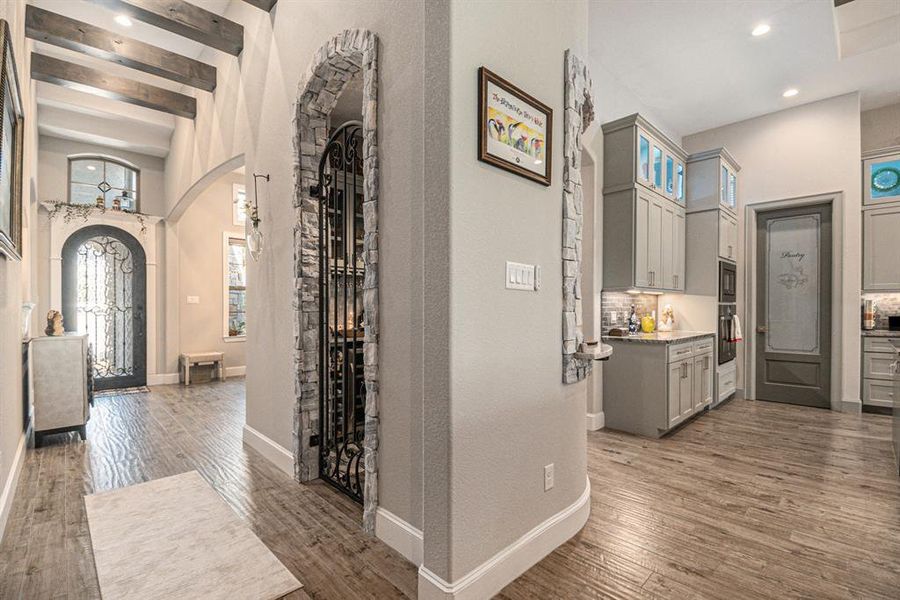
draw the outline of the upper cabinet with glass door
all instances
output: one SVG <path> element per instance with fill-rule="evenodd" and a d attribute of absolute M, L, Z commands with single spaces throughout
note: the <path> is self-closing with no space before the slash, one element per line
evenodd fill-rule
<path fill-rule="evenodd" d="M 724 148 L 715 149 L 691 155 L 687 160 L 690 169 L 687 177 L 686 202 L 687 213 L 715 209 L 724 209 L 734 215 L 737 214 L 738 175 L 740 166 L 731 154 Z"/>
<path fill-rule="evenodd" d="M 684 204 L 686 193 L 686 153 L 676 144 L 639 114 L 635 114 L 603 125 L 604 139 L 604 193 L 612 193 L 640 185 L 680 204 Z"/>
<path fill-rule="evenodd" d="M 863 154 L 863 203 L 865 207 L 892 205 L 900 205 L 900 146 L 893 147 L 869 152 Z"/>

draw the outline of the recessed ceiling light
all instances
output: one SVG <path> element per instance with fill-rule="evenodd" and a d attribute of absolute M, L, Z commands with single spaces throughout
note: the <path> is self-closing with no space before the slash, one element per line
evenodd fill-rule
<path fill-rule="evenodd" d="M 786 90 L 783 92 L 783 97 L 787 98 L 792 97 L 798 95 L 799 91 L 795 88 L 791 88 Z"/>
<path fill-rule="evenodd" d="M 120 14 L 115 17 L 115 21 L 119 24 L 126 27 L 131 27 L 133 24 L 132 20 L 126 15 Z"/>
<path fill-rule="evenodd" d="M 771 29 L 769 25 L 764 23 L 761 23 L 755 27 L 752 31 L 752 35 L 755 37 L 761 36 L 767 34 Z"/>

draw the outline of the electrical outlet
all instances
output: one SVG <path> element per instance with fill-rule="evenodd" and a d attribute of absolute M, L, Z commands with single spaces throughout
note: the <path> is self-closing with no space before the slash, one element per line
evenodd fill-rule
<path fill-rule="evenodd" d="M 545 466 L 544 469 L 544 492 L 548 491 L 554 487 L 554 464 L 552 463 Z"/>
<path fill-rule="evenodd" d="M 187 296 L 187 303 L 190 304 L 200 304 L 200 297 L 198 296 Z"/>

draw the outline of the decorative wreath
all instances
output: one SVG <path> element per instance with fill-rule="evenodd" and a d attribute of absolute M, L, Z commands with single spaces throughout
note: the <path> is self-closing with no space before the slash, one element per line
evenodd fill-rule
<path fill-rule="evenodd" d="M 893 167 L 883 167 L 874 171 L 872 175 L 871 184 L 873 189 L 879 192 L 889 192 L 894 190 L 900 188 L 900 169 Z M 893 174 L 893 182 L 886 185 L 879 184 L 878 177 L 887 174 Z"/>

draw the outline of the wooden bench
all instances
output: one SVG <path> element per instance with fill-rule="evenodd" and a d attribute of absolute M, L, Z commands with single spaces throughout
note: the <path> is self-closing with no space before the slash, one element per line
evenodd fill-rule
<path fill-rule="evenodd" d="M 181 353 L 179 359 L 179 381 L 185 385 L 190 385 L 190 370 L 192 366 L 210 364 L 214 365 L 218 374 L 218 378 L 223 381 L 226 379 L 226 374 L 224 353 L 220 352 L 204 352 L 202 353 Z"/>

